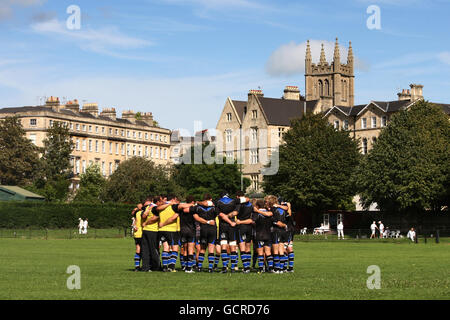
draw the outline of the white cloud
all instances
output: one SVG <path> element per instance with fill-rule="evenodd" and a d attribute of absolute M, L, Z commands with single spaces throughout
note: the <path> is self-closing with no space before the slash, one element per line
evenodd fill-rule
<path fill-rule="evenodd" d="M 117 27 L 104 27 L 100 29 L 95 29 L 82 26 L 80 30 L 70 30 L 66 28 L 65 24 L 56 19 L 53 19 L 42 22 L 33 24 L 31 26 L 32 31 L 44 35 L 56 37 L 61 40 L 75 42 L 84 50 L 85 50 L 117 57 L 126 57 L 121 53 L 115 52 L 114 49 L 132 49 L 141 48 L 152 45 L 153 43 L 147 40 L 128 36 L 119 31 Z"/>
<path fill-rule="evenodd" d="M 266 70 L 270 76 L 275 76 L 304 74 L 305 70 L 305 60 L 307 41 L 296 45 L 295 41 L 281 46 L 272 53 L 266 64 Z M 332 62 L 334 53 L 335 43 L 330 41 L 314 40 L 310 40 L 310 44 L 313 63 L 317 63 L 320 58 L 321 47 L 323 43 L 326 58 L 329 64 Z M 366 71 L 368 70 L 368 65 L 364 62 L 356 57 L 354 57 L 355 69 Z M 341 63 L 347 63 L 348 47 L 339 46 Z"/>
<path fill-rule="evenodd" d="M 45 0 L 1 0 L 0 3 L 0 21 L 4 20 L 9 19 L 13 16 L 14 11 L 13 7 L 15 6 L 26 7 L 41 5 L 47 1 Z"/>

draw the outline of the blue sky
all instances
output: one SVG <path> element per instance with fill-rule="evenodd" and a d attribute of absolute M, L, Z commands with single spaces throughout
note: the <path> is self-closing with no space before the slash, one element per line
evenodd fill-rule
<path fill-rule="evenodd" d="M 356 57 L 355 104 L 362 104 L 372 100 L 395 100 L 397 92 L 413 83 L 423 84 L 425 98 L 431 101 L 450 103 L 450 0 L 353 0 L 333 1 L 329 0 L 301 1 L 235 0 L 90 0 L 0 0 L 0 107 L 38 104 L 40 97 L 50 95 L 89 102 L 98 102 L 100 107 L 115 107 L 118 112 L 129 110 L 152 112 L 161 126 L 171 129 L 182 128 L 193 131 L 195 121 L 202 121 L 203 128 L 214 128 L 227 97 L 245 101 L 248 90 L 260 87 L 268 97 L 281 97 L 285 85 L 297 85 L 304 94 L 304 47 L 307 39 L 313 44 L 313 59 L 318 59 L 320 44 L 324 43 L 329 59 L 332 54 L 335 38 L 339 38 L 343 61 L 350 40 Z M 70 5 L 77 5 L 81 10 L 81 29 L 69 30 L 65 23 L 70 15 L 66 11 Z M 368 29 L 367 20 L 373 15 L 366 9 L 373 4 L 380 8 L 381 29 Z"/>

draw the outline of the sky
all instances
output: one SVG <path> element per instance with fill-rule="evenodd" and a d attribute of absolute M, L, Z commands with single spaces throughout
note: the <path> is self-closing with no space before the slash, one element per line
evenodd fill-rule
<path fill-rule="evenodd" d="M 311 40 L 313 60 L 318 61 L 322 42 L 325 48 L 328 62 L 332 58 L 335 39 L 339 40 L 342 61 L 346 62 L 347 49 L 351 40 L 355 59 L 355 104 L 365 104 L 372 100 L 397 100 L 397 93 L 415 83 L 424 85 L 425 100 L 450 104 L 450 0 L 315 0 L 309 1 L 225 0 L 0 0 L 0 107 L 39 105 L 44 97 L 56 96 L 63 100 L 77 99 L 82 103 L 98 103 L 100 109 L 115 107 L 119 115 L 124 110 L 151 112 L 162 128 L 183 129 L 191 133 L 200 126 L 204 129 L 214 129 L 227 99 L 245 100 L 250 89 L 262 89 L 266 97 L 280 98 L 286 85 L 296 85 L 304 95 L 304 61 L 306 40 Z"/>

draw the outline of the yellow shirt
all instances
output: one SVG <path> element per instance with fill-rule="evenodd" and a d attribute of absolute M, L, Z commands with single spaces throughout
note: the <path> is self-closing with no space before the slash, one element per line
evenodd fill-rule
<path fill-rule="evenodd" d="M 142 229 L 141 218 L 142 210 L 139 210 L 136 214 L 135 222 L 135 226 L 137 229 L 138 230 L 134 231 L 134 238 L 141 238 L 142 236 Z"/>
<path fill-rule="evenodd" d="M 152 231 L 157 232 L 158 230 L 158 225 L 159 221 L 157 219 L 156 222 L 153 223 L 145 226 L 143 229 L 145 231 Z M 153 209 L 154 205 L 149 205 L 146 210 L 147 213 L 148 211 L 148 215 L 146 219 L 142 219 L 142 223 L 143 223 L 149 219 L 150 219 L 155 216 L 152 211 L 152 207 Z"/>
<path fill-rule="evenodd" d="M 164 222 L 177 213 L 172 209 L 172 205 L 169 205 L 167 208 L 160 212 L 159 217 L 160 215 L 160 222 Z M 177 217 L 177 219 L 173 222 L 160 228 L 159 227 L 159 231 L 175 232 L 179 231 L 179 217 Z"/>

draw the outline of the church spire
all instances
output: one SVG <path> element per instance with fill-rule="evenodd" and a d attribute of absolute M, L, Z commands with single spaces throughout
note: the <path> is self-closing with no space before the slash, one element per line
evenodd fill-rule
<path fill-rule="evenodd" d="M 323 43 L 321 47 L 320 63 L 321 64 L 326 64 L 326 60 L 324 48 L 324 47 Z"/>
<path fill-rule="evenodd" d="M 334 57 L 333 61 L 334 65 L 334 71 L 338 71 L 340 68 L 340 55 L 338 39 L 336 36 L 336 39 L 334 51 Z"/>
<path fill-rule="evenodd" d="M 306 52 L 305 59 L 305 65 L 306 73 L 312 72 L 311 71 L 312 58 L 311 53 L 310 42 L 308 39 L 307 42 Z"/>
<path fill-rule="evenodd" d="M 347 60 L 347 64 L 351 69 L 352 73 L 353 71 L 353 64 L 354 60 L 352 47 L 351 40 L 349 43 L 348 56 Z"/>

